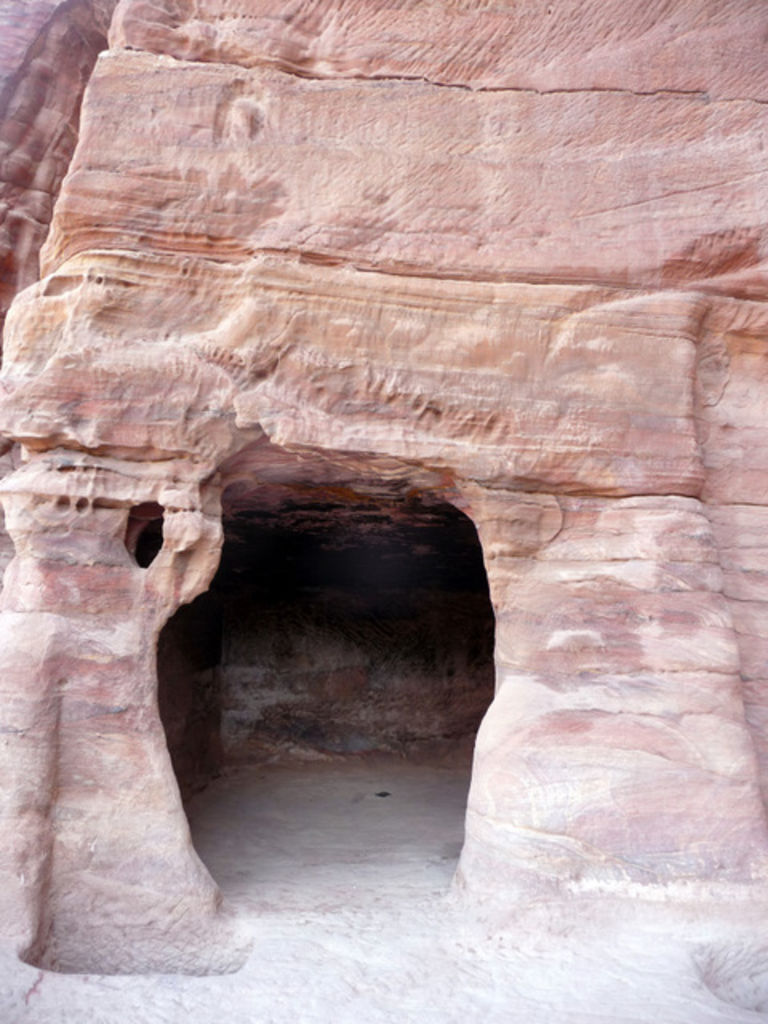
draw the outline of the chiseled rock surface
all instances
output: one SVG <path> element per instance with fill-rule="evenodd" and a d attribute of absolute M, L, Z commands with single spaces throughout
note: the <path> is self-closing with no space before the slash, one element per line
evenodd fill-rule
<path fill-rule="evenodd" d="M 0 397 L 6 429 L 35 450 L 56 443 L 141 458 L 168 458 L 187 450 L 210 471 L 262 429 L 277 443 L 390 456 L 496 486 L 513 479 L 528 486 L 613 493 L 698 492 L 703 478 L 693 407 L 696 329 L 707 303 L 683 293 L 640 296 L 585 287 L 434 281 L 314 266 L 270 254 L 241 265 L 212 265 L 188 258 L 154 255 L 149 263 L 132 254 L 101 253 L 74 258 L 19 298 L 6 329 L 6 398 Z M 43 324 L 48 345 L 41 350 L 39 335 Z"/>
<path fill-rule="evenodd" d="M 758 766 L 767 767 L 761 518 L 764 508 L 765 251 L 767 95 L 761 42 L 768 16 L 752 3 L 593 4 L 240 3 L 122 0 L 84 99 L 80 136 L 42 254 L 44 278 L 17 297 L 6 326 L 0 429 L 24 448 L 26 463 L 2 485 L 16 557 L 8 569 L 3 603 L 4 809 L 13 840 L 0 846 L 1 911 L 32 962 L 86 970 L 228 970 L 243 958 L 242 940 L 218 914 L 218 896 L 192 851 L 156 709 L 154 652 L 157 632 L 174 609 L 207 587 L 219 557 L 221 492 L 241 477 L 268 480 L 274 451 L 297 462 L 293 484 L 304 485 L 307 452 L 357 478 L 450 501 L 471 515 L 481 539 L 496 618 L 497 695 L 479 733 L 461 876 L 470 893 L 529 899 L 607 893 L 714 899 L 767 891 L 768 839 Z M 133 559 L 135 535 L 149 506 L 165 510 L 163 550 L 147 569 Z"/>
<path fill-rule="evenodd" d="M 209 582 L 218 558 L 221 528 L 218 518 L 199 510 L 166 514 L 164 550 L 146 571 L 138 567 L 125 544 L 132 481 L 111 478 L 109 502 L 102 480 L 97 500 L 42 493 L 51 477 L 35 482 L 23 470 L 5 484 L 6 527 L 17 551 L 6 572 L 1 615 L 4 725 L 2 815 L 15 823 L 2 854 L 2 874 L 12 873 L 17 883 L 3 894 L 4 927 L 25 946 L 25 956 L 48 967 L 122 972 L 169 969 L 227 971 L 240 964 L 248 943 L 219 911 L 220 894 L 193 850 L 157 712 L 155 646 L 158 629 L 179 604 L 190 601 Z M 162 941 L 146 923 L 160 916 Z"/>
<path fill-rule="evenodd" d="M 523 4 L 510 0 L 320 0 L 308 4 L 298 0 L 121 0 L 111 34 L 112 44 L 167 54 L 185 60 L 242 64 L 247 67 L 268 62 L 310 77 L 391 78 L 419 79 L 480 89 L 527 88 L 539 91 L 564 90 L 686 91 L 707 93 L 714 98 L 767 98 L 768 76 L 757 42 L 768 28 L 768 13 L 750 0 L 722 0 L 715 5 L 702 0 L 674 4 L 655 0 L 630 8 L 621 0 L 531 0 Z"/>
<path fill-rule="evenodd" d="M 763 154 L 768 128 L 768 107 L 751 101 L 710 102 L 705 96 L 560 90 L 544 95 L 519 90 L 479 92 L 425 82 L 308 80 L 269 68 L 233 69 L 230 65 L 189 63 L 140 52 L 122 51 L 101 57 L 89 87 L 80 144 L 62 193 L 43 257 L 44 273 L 83 250 L 139 248 L 243 261 L 259 251 L 300 252 L 306 258 L 433 277 L 593 282 L 658 289 L 724 276 L 763 297 L 766 231 L 755 211 L 768 197 L 768 177 Z M 728 202 L 719 201 L 727 181 Z"/>

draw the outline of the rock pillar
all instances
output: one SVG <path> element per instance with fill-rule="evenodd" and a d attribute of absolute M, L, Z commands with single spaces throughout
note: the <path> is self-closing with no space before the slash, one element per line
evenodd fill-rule
<path fill-rule="evenodd" d="M 523 896 L 555 892 L 629 892 L 683 884 L 682 892 L 708 893 L 715 884 L 766 881 L 768 837 L 758 789 L 756 757 L 744 716 L 736 635 L 722 590 L 722 575 L 710 525 L 699 500 L 679 497 L 581 498 L 477 490 L 467 496 L 483 545 L 496 619 L 497 693 L 478 735 L 460 878 L 474 891 L 509 888 Z"/>
<path fill-rule="evenodd" d="M 1 768 L 4 781 L 0 825 L 1 921 L 18 923 L 15 938 L 24 957 L 44 967 L 87 972 L 220 971 L 237 968 L 245 951 L 220 908 L 220 894 L 192 847 L 157 708 L 155 651 L 159 630 L 175 609 L 206 587 L 217 565 L 222 532 L 214 494 L 208 511 L 169 487 L 87 463 L 69 455 L 34 460 L 3 483 L 7 526 L 17 552 L 7 570 L 0 617 Z M 163 515 L 163 544 L 150 566 L 142 569 L 130 552 L 131 509 L 149 499 Z"/>

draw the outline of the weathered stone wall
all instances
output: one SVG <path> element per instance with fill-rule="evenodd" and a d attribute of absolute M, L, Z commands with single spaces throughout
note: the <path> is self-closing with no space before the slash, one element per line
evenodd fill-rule
<path fill-rule="evenodd" d="M 489 574 L 497 619 L 496 654 L 498 695 L 478 737 L 474 778 L 461 871 L 470 887 L 510 885 L 523 895 L 555 881 L 573 892 L 620 890 L 622 886 L 711 880 L 747 882 L 764 874 L 764 813 L 755 784 L 754 748 L 744 724 L 737 638 L 726 599 L 716 545 L 705 509 L 697 499 L 673 497 L 523 499 L 524 532 L 514 518 L 515 498 L 481 495 L 473 507 L 485 548 L 495 555 Z"/>
<path fill-rule="evenodd" d="M 700 365 L 697 394 L 701 443 L 706 473 L 703 495 L 723 573 L 722 587 L 737 636 L 740 676 L 747 719 L 758 756 L 763 797 L 768 806 L 768 693 L 766 616 L 768 597 L 768 578 L 766 574 L 764 525 L 768 522 L 768 433 L 765 413 L 768 401 L 768 379 L 765 344 L 767 323 L 764 303 L 732 301 L 717 308 L 707 320 L 700 345 Z"/>
<path fill-rule="evenodd" d="M 81 100 L 99 51 L 105 48 L 107 31 L 116 0 L 6 0 L 0 11 L 0 334 L 7 310 L 15 294 L 39 278 L 38 253 L 46 235 L 61 182 L 67 170 L 77 141 Z"/>
<path fill-rule="evenodd" d="M 192 852 L 157 711 L 154 644 L 165 620 L 211 582 L 221 544 L 221 494 L 270 494 L 275 486 L 382 487 L 460 506 L 478 527 L 496 620 L 496 695 L 478 737 L 461 877 L 471 893 L 506 899 L 602 892 L 694 893 L 699 899 L 766 898 L 768 837 L 760 784 L 767 790 L 760 528 L 765 505 L 762 388 L 765 340 L 768 87 L 761 45 L 768 15 L 751 2 L 681 3 L 421 3 L 122 0 L 83 101 L 80 135 L 42 255 L 43 279 L 18 296 L 7 319 L 0 427 L 26 461 L 2 486 L 17 554 L 6 575 L 2 646 L 4 822 L 11 841 L 0 846 L 1 913 L 35 961 L 91 969 L 227 969 L 243 954 L 237 937 L 213 935 L 217 895 Z M 164 510 L 163 549 L 145 569 L 125 545 L 131 510 L 149 502 Z"/>

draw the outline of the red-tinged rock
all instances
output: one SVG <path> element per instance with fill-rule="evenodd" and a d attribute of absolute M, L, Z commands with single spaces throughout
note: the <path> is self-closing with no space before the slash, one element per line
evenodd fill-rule
<path fill-rule="evenodd" d="M 38 254 L 48 230 L 55 199 L 77 143 L 80 106 L 84 89 L 99 51 L 106 46 L 106 32 L 116 0 L 78 0 L 66 3 L 61 0 L 6 0 L 0 12 L 0 334 L 7 310 L 15 294 L 39 277 Z"/>
<path fill-rule="evenodd" d="M 768 190 L 763 154 L 768 126 L 766 108 L 753 102 L 709 103 L 700 97 L 599 92 L 538 94 L 445 89 L 426 82 L 311 81 L 264 68 L 234 71 L 230 65 L 190 63 L 125 51 L 101 58 L 89 87 L 79 145 L 60 199 L 42 261 L 45 274 L 86 250 L 149 250 L 243 262 L 261 250 L 304 254 L 314 260 L 430 277 L 594 283 L 647 288 L 671 288 L 728 275 L 760 297 L 764 295 L 765 228 L 754 217 Z M 729 201 L 719 201 L 726 181 Z"/>
<path fill-rule="evenodd" d="M 541 546 L 531 551 L 530 529 L 519 530 L 515 495 L 475 494 L 472 506 L 485 551 L 503 551 L 487 563 L 497 622 L 497 696 L 479 732 L 468 808 L 467 835 L 460 870 L 469 889 L 494 890 L 500 874 L 520 891 L 617 891 L 629 881 L 643 885 L 709 878 L 733 882 L 765 877 L 768 866 L 752 742 L 743 720 L 738 641 L 716 567 L 716 550 L 705 510 L 698 501 L 670 497 L 616 500 L 559 498 L 563 525 L 533 531 Z M 701 571 L 698 581 L 677 578 L 677 564 L 688 560 Z"/>
<path fill-rule="evenodd" d="M 16 303 L 6 331 L 5 398 L 0 399 L 6 431 L 31 448 L 44 448 L 53 435 L 62 443 L 137 458 L 189 452 L 211 472 L 222 459 L 265 430 L 277 443 L 374 453 L 428 464 L 467 478 L 608 493 L 697 492 L 703 479 L 693 413 L 694 333 L 702 312 L 701 299 L 678 293 L 644 297 L 583 288 L 426 280 L 315 267 L 271 256 L 241 267 L 211 267 L 197 260 L 154 259 L 151 277 L 142 262 L 117 255 L 78 258 L 25 294 Z M 43 359 L 36 339 L 43 324 L 49 342 Z M 117 353 L 109 342 L 117 330 L 124 341 Z M 206 290 L 215 284 L 219 301 L 212 307 Z M 153 319 L 152 339 L 146 339 L 146 317 Z"/>
<path fill-rule="evenodd" d="M 658 899 L 767 899 L 768 705 L 766 671 L 764 512 L 768 504 L 766 258 L 768 95 L 762 42 L 768 16 L 746 0 L 712 3 L 428 3 L 123 0 L 84 98 L 77 148 L 70 163 L 81 88 L 105 24 L 84 4 L 29 6 L 29 33 L 13 28 L 0 49 L 20 70 L 9 77 L 0 137 L 8 211 L 4 295 L 27 283 L 8 315 L 0 393 L 0 431 L 14 449 L 1 490 L 14 550 L 2 597 L 0 671 L 0 922 L 30 963 L 76 971 L 225 971 L 242 962 L 246 947 L 192 847 L 167 745 L 173 746 L 183 786 L 199 784 L 228 750 L 324 743 L 340 755 L 366 750 L 372 724 L 393 744 L 417 736 L 462 743 L 481 710 L 480 684 L 451 690 L 464 665 L 461 642 L 488 634 L 480 620 L 411 615 L 411 642 L 451 633 L 445 675 L 427 695 L 426 656 L 398 662 L 399 691 L 382 688 L 346 719 L 345 701 L 381 682 L 359 650 L 401 652 L 370 612 L 394 563 L 413 569 L 435 551 L 435 510 L 457 505 L 477 528 L 495 620 L 496 691 L 478 735 L 460 875 L 472 898 L 490 893 L 498 906 L 605 893 Z M 413 557 L 361 558 L 341 638 L 323 621 L 316 652 L 302 644 L 318 620 L 304 607 L 285 629 L 256 635 L 258 624 L 289 613 L 247 605 L 249 572 L 259 580 L 261 600 L 285 593 L 298 564 L 327 561 L 403 527 L 413 531 Z M 211 586 L 225 535 L 238 656 L 196 651 L 181 626 L 164 700 L 167 734 L 158 715 L 157 636 L 175 611 Z M 33 262 L 65 169 L 38 282 Z M 402 580 L 389 594 L 389 623 L 413 595 Z M 436 564 L 469 565 L 465 541 L 443 551 Z M 65 56 L 64 43 L 90 10 L 83 38 Z M 488 603 L 483 577 L 463 608 Z M 311 578 L 290 593 L 339 589 Z M 247 683 L 269 676 L 270 693 L 253 693 Z M 224 661 L 227 704 L 215 687 Z"/>
<path fill-rule="evenodd" d="M 479 89 L 528 89 L 536 91 L 621 90 L 645 93 L 660 91 L 702 92 L 716 98 L 768 98 L 768 75 L 755 41 L 764 37 L 768 24 L 766 11 L 748 0 L 708 3 L 704 0 L 671 4 L 656 0 L 629 7 L 620 0 L 586 0 L 503 2 L 423 0 L 322 0 L 309 5 L 296 0 L 166 0 L 161 4 L 138 0 L 121 0 L 110 35 L 111 45 L 171 55 L 180 59 L 254 66 L 271 63 L 306 77 L 387 78 L 424 80 Z"/>

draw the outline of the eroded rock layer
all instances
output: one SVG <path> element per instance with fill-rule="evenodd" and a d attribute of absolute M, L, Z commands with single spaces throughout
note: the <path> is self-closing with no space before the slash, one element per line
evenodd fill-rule
<path fill-rule="evenodd" d="M 38 253 L 47 233 L 59 187 L 69 165 L 77 140 L 81 99 L 99 51 L 106 47 L 106 34 L 115 0 L 7 0 L 0 11 L 0 329 L 14 294 L 39 278 Z"/>
<path fill-rule="evenodd" d="M 9 841 L 0 845 L 1 911 L 25 956 L 43 965 L 92 970 L 228 970 L 243 957 L 243 939 L 219 911 L 217 891 L 192 851 L 167 746 L 189 785 L 215 770 L 223 745 L 271 741 L 270 715 L 326 747 L 388 742 L 403 725 L 380 693 L 349 718 L 343 695 L 373 686 L 386 643 L 366 626 L 346 676 L 334 676 L 350 634 L 335 610 L 322 621 L 293 593 L 265 611 L 266 583 L 245 618 L 229 615 L 230 661 L 211 643 L 160 663 L 177 688 L 163 697 L 168 743 L 158 715 L 156 645 L 165 622 L 211 585 L 227 530 L 226 574 L 249 559 L 229 556 L 247 534 L 286 567 L 321 519 L 355 552 L 372 502 L 389 526 L 412 517 L 389 555 L 438 507 L 462 510 L 478 532 L 495 620 L 496 693 L 479 731 L 460 878 L 471 894 L 531 900 L 601 892 L 764 900 L 768 883 L 768 764 L 763 547 L 768 449 L 764 416 L 768 93 L 761 44 L 767 16 L 746 0 L 703 4 L 433 3 L 121 0 L 83 101 L 79 138 L 42 253 L 43 278 L 17 297 L 6 322 L 0 428 L 24 459 L 1 487 L 16 554 L 6 573 L 2 618 L 3 808 Z M 447 738 L 482 712 L 471 665 L 455 645 L 436 662 L 471 685 L 431 692 L 411 726 Z M 421 602 L 397 597 L 415 633 L 436 633 Z M 373 581 L 354 598 L 367 614 L 388 588 Z M 283 672 L 290 677 L 271 706 L 259 686 Z M 260 635 L 250 618 L 283 620 Z M 222 681 L 231 688 L 222 704 L 208 699 Z M 274 638 L 292 651 L 278 666 Z"/>
<path fill-rule="evenodd" d="M 512 0 L 349 0 L 343 4 L 330 0 L 308 3 L 297 0 L 165 0 L 161 3 L 122 0 L 113 27 L 112 44 L 194 60 L 253 66 L 267 62 L 310 77 L 393 78 L 419 79 L 480 89 L 527 88 L 538 90 L 700 91 L 716 98 L 766 98 L 768 78 L 755 41 L 765 30 L 767 13 L 748 0 L 728 0 L 715 4 L 699 0 L 680 5 L 657 0 L 630 9 L 620 0 L 564 0 L 558 3 L 517 3 Z"/>
<path fill-rule="evenodd" d="M 517 89 L 483 92 L 398 80 L 307 80 L 269 68 L 236 69 L 224 64 L 198 64 L 128 50 L 102 57 L 89 86 L 81 145 L 70 170 L 44 254 L 45 271 L 86 250 L 143 248 L 240 262 L 265 249 L 371 269 L 433 276 L 510 280 L 601 282 L 619 286 L 672 287 L 725 276 L 724 286 L 764 293 L 765 228 L 757 211 L 768 186 L 763 154 L 768 128 L 768 110 L 754 101 L 711 102 L 708 96 L 560 90 L 544 94 Z M 717 202 L 727 181 L 728 203 Z M 621 149 L 616 149 L 617 125 L 621 125 Z"/>

